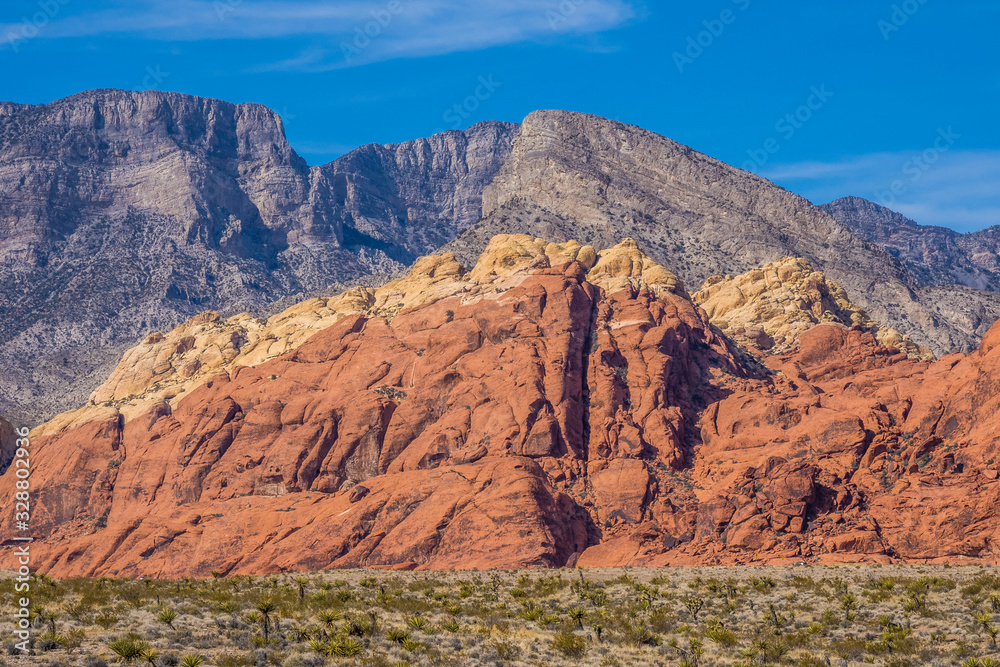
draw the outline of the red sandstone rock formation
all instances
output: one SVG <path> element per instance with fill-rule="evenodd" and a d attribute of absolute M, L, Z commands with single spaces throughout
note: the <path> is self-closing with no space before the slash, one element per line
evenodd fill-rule
<path fill-rule="evenodd" d="M 519 241 L 512 260 L 484 256 L 475 279 L 503 277 L 489 290 L 457 286 L 442 297 L 381 316 L 353 311 L 280 357 L 223 371 L 174 400 L 128 417 L 114 407 L 90 409 L 33 435 L 35 565 L 55 576 L 103 574 L 169 576 L 345 567 L 439 568 L 701 564 L 782 559 L 917 561 L 996 558 L 1000 545 L 997 420 L 1000 397 L 1000 325 L 994 327 L 977 352 L 925 363 L 880 345 L 870 332 L 826 323 L 801 334 L 799 350 L 758 361 L 728 341 L 692 302 L 674 277 L 626 243 L 596 258 L 576 247 L 570 256 Z M 1 476 L 0 498 L 13 498 L 13 477 Z M 0 537 L 12 535 L 6 505 Z"/>

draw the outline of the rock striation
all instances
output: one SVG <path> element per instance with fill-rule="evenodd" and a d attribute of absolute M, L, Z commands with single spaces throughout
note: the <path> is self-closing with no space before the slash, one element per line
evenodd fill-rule
<path fill-rule="evenodd" d="M 483 220 L 444 248 L 463 261 L 472 261 L 495 233 L 521 232 L 558 240 L 574 238 L 597 247 L 608 247 L 627 235 L 641 242 L 655 261 L 674 270 L 685 283 L 698 286 L 713 275 L 738 275 L 785 257 L 800 257 L 843 287 L 851 299 L 876 320 L 906 335 L 937 354 L 975 349 L 979 339 L 1000 313 L 1000 299 L 989 293 L 972 302 L 964 295 L 951 306 L 951 299 L 921 291 L 920 284 L 899 259 L 806 200 L 748 172 L 744 172 L 652 132 L 610 120 L 566 111 L 537 111 L 526 117 L 513 143 L 511 155 L 483 194 Z"/>
<path fill-rule="evenodd" d="M 489 122 L 400 144 L 364 146 L 326 165 L 309 167 L 288 144 L 280 117 L 260 104 L 236 104 L 174 93 L 96 90 L 44 105 L 0 104 L 0 415 L 32 425 L 80 404 L 105 380 L 125 350 L 157 331 L 169 331 L 208 309 L 225 318 L 245 311 L 262 317 L 308 297 L 328 299 L 350 285 L 374 289 L 429 252 L 453 253 L 458 264 L 473 265 L 495 234 L 518 234 L 608 249 L 627 235 L 642 245 L 654 263 L 669 267 L 684 284 L 696 287 L 712 276 L 742 274 L 785 257 L 800 257 L 844 288 L 849 300 L 875 320 L 937 354 L 972 350 L 1000 312 L 1000 295 L 974 288 L 995 289 L 995 232 L 937 236 L 895 219 L 876 224 L 855 223 L 831 207 L 833 216 L 776 186 L 646 130 L 583 114 L 540 110 L 520 124 Z M 248 319 L 236 328 L 259 327 Z"/>
<path fill-rule="evenodd" d="M 279 115 L 259 104 L 240 104 L 159 91 L 95 90 L 43 105 L 0 104 L 0 367 L 0 413 L 31 423 L 77 404 L 102 381 L 123 350 L 157 329 L 171 328 L 208 308 L 230 313 L 260 310 L 275 299 L 322 290 L 369 275 L 400 270 L 479 219 L 481 192 L 507 155 L 515 124 L 489 123 L 404 144 L 365 146 L 327 165 L 311 168 L 289 147 Z"/>
<path fill-rule="evenodd" d="M 996 510 L 1000 496 L 995 419 L 1000 398 L 1000 324 L 992 328 L 977 351 L 928 361 L 881 343 L 869 326 L 821 323 L 798 334 L 798 347 L 758 358 L 738 349 L 691 299 L 677 275 L 653 261 L 630 239 L 598 253 L 588 245 L 516 235 L 496 237 L 468 272 L 449 254 L 421 258 L 406 277 L 372 292 L 350 291 L 336 300 L 312 300 L 262 323 L 208 316 L 134 349 L 99 394 L 109 399 L 33 431 L 35 565 L 51 575 L 205 576 L 211 571 L 253 573 L 334 567 L 458 568 L 707 564 L 799 559 L 834 561 L 996 562 L 1000 540 Z M 177 373 L 191 354 L 222 358 L 203 375 Z M 153 361 L 171 366 L 172 397 L 147 372 Z M 240 345 L 223 333 L 241 325 L 250 335 Z M 0 475 L 0 498 L 10 498 L 14 479 Z M 4 505 L 0 542 L 10 534 L 9 513 Z"/>
<path fill-rule="evenodd" d="M 906 217 L 878 204 L 859 197 L 843 197 L 820 207 L 859 235 L 883 247 L 902 262 L 918 282 L 923 286 L 958 285 L 995 292 L 1000 290 L 1000 226 L 964 234 L 944 227 L 920 225 Z"/>

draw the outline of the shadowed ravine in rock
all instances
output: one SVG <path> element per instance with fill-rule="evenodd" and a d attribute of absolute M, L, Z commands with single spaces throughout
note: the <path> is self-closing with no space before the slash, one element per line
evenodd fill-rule
<path fill-rule="evenodd" d="M 552 244 L 523 237 L 497 237 L 474 268 L 465 272 L 449 254 L 421 259 L 407 277 L 373 291 L 307 302 L 264 324 L 203 317 L 135 348 L 101 391 L 105 400 L 65 415 L 33 431 L 36 555 L 40 568 L 56 576 L 101 574 L 179 576 L 341 567 L 458 568 L 707 564 L 779 559 L 856 560 L 995 560 L 999 488 L 994 420 L 1000 388 L 1000 328 L 993 328 L 977 352 L 924 362 L 879 343 L 880 331 L 837 321 L 835 312 L 810 313 L 826 323 L 796 332 L 787 350 L 776 355 L 732 343 L 693 302 L 676 276 L 651 260 L 630 240 L 600 253 L 575 243 Z M 290 322 L 314 322 L 315 332 L 299 340 L 288 332 Z M 786 290 L 819 283 L 787 273 Z M 0 477 L 0 497 L 11 497 L 12 476 Z"/>

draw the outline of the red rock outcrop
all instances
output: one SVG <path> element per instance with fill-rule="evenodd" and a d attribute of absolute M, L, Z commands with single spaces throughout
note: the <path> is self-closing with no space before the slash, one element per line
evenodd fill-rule
<path fill-rule="evenodd" d="M 674 275 L 648 261 L 631 241 L 601 253 L 571 243 L 556 247 L 523 236 L 499 239 L 470 273 L 411 274 L 433 286 L 434 298 L 423 299 L 413 282 L 397 285 L 400 308 L 349 312 L 282 355 L 250 366 L 232 366 L 137 414 L 99 405 L 33 432 L 35 564 L 54 576 L 99 574 L 171 576 L 344 567 L 462 568 L 733 563 L 786 558 L 829 560 L 996 560 L 1000 541 L 996 416 L 1000 401 L 1000 324 L 986 336 L 979 351 L 927 363 L 881 345 L 869 331 L 826 323 L 800 334 L 798 350 L 757 360 L 733 346 L 692 302 Z M 0 476 L 0 498 L 12 498 L 13 478 Z M 0 539 L 12 533 L 5 505 Z"/>

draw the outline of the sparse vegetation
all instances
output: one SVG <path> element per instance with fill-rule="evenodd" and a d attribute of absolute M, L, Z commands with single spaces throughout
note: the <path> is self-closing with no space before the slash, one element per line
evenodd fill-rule
<path fill-rule="evenodd" d="M 263 667 L 495 665 L 690 666 L 838 665 L 996 667 L 1000 578 L 991 567 L 972 567 L 848 565 L 640 570 L 576 570 L 438 573 L 342 571 L 261 577 L 214 574 L 207 580 L 52 579 L 38 575 L 32 590 L 33 655 L 21 656 L 8 641 L 4 664 L 100 667 L 115 663 L 145 667 Z M 13 580 L 4 579 L 0 588 L 8 600 L 13 593 Z M 3 620 L 0 629 L 12 636 L 11 620 Z"/>

